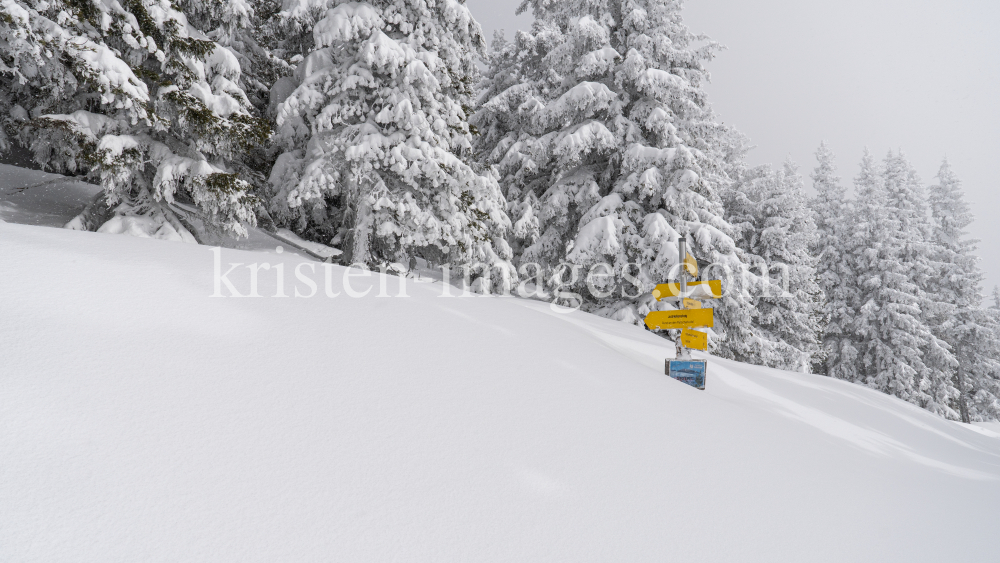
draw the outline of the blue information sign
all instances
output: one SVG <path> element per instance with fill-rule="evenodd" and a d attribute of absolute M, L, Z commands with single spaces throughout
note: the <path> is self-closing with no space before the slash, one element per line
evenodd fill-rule
<path fill-rule="evenodd" d="M 707 360 L 667 360 L 667 375 L 673 378 L 704 391 L 705 388 Z"/>

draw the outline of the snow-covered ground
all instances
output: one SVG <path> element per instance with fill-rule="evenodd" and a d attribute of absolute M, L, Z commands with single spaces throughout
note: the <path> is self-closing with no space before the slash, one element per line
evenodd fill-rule
<path fill-rule="evenodd" d="M 0 228 L 0 562 L 236 561 L 663 561 L 696 562 L 994 561 L 1000 558 L 1000 436 L 997 429 L 967 428 L 865 388 L 818 376 L 795 374 L 710 358 L 707 389 L 701 392 L 662 375 L 673 346 L 643 329 L 579 313 L 559 314 L 543 303 L 506 297 L 445 297 L 442 283 L 406 280 L 406 297 L 397 297 L 400 277 L 350 277 L 352 291 L 372 290 L 364 298 L 345 295 L 343 267 L 329 267 L 332 298 L 324 296 L 324 266 L 303 256 L 222 249 L 222 273 L 233 263 L 269 263 L 259 274 L 259 298 L 213 297 L 216 253 L 205 246 L 24 225 L 31 213 L 16 214 L 7 198 Z M 240 293 L 249 292 L 249 269 L 240 266 L 228 277 Z M 293 291 L 310 292 L 294 273 L 299 270 L 318 285 L 316 297 L 296 298 Z M 285 298 L 275 298 L 277 265 L 283 264 Z"/>
<path fill-rule="evenodd" d="M 62 227 L 79 214 L 102 189 L 79 179 L 0 163 L 0 221 L 54 227 Z M 285 243 L 283 249 L 304 257 L 309 257 L 310 252 L 316 256 L 327 256 L 339 254 L 338 250 L 300 239 L 291 231 L 280 230 L 277 238 L 260 229 L 250 228 L 248 238 L 236 238 L 218 233 L 202 234 L 209 240 L 205 242 L 227 248 L 269 252 L 274 250 L 276 244 Z"/>
<path fill-rule="evenodd" d="M 0 164 L 0 221 L 57 227 L 61 227 L 82 211 L 101 189 L 97 186 L 64 176 Z"/>

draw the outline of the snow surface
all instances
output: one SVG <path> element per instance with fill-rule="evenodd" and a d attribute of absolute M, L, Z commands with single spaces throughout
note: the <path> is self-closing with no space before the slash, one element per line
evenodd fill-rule
<path fill-rule="evenodd" d="M 276 231 L 277 236 L 289 242 L 310 252 L 317 257 L 323 259 L 333 258 L 343 253 L 340 250 L 326 245 L 303 239 L 293 232 L 285 228 L 281 228 Z"/>
<path fill-rule="evenodd" d="M 396 297 L 401 278 L 352 276 L 352 289 L 371 292 L 357 299 L 344 295 L 344 268 L 305 261 L 300 256 L 222 249 L 222 263 L 271 263 L 259 272 L 259 294 L 276 294 L 275 265 L 284 264 L 284 293 L 309 292 L 293 271 L 315 267 L 318 295 L 311 298 L 212 298 L 215 253 L 209 247 L 0 222 L 0 530 L 0 561 L 706 561 L 710 562 L 987 561 L 996 559 L 1000 518 L 1000 438 L 931 415 L 899 400 L 841 381 L 710 359 L 707 389 L 701 392 L 662 375 L 673 345 L 639 328 L 585 314 L 554 312 L 546 303 L 505 297 L 441 297 L 443 284 L 406 279 L 406 298 Z M 249 270 L 240 266 L 229 277 L 238 291 L 249 289 Z M 335 299 L 324 296 L 324 267 L 330 270 Z"/>
<path fill-rule="evenodd" d="M 96 232 L 112 234 L 124 234 L 135 237 L 152 238 L 177 242 L 198 243 L 188 231 L 178 231 L 170 223 L 147 216 L 114 216 L 100 227 Z M 79 226 L 77 230 L 85 230 Z"/>
<path fill-rule="evenodd" d="M 974 423 L 975 425 L 993 432 L 1000 435 L 1000 422 L 996 421 L 987 421 L 983 422 L 978 422 Z"/>
<path fill-rule="evenodd" d="M 101 189 L 100 187 L 69 177 L 0 164 L 0 221 L 57 227 L 61 227 L 81 212 Z"/>
<path fill-rule="evenodd" d="M 83 210 L 102 189 L 98 186 L 87 183 L 79 179 L 0 163 L 0 221 L 54 227 L 63 227 Z M 247 237 L 236 238 L 227 233 L 207 232 L 203 234 L 205 244 L 229 248 L 276 253 L 277 248 L 308 258 L 308 254 L 286 245 L 262 229 L 249 228 Z M 127 218 L 117 218 L 104 228 L 105 233 L 149 237 L 156 235 L 156 229 L 150 232 L 148 219 L 131 217 Z M 322 256 L 339 254 L 340 250 L 301 240 L 296 236 L 286 237 L 294 243 Z M 170 236 L 168 225 L 157 239 L 182 240 L 182 235 Z M 178 203 L 181 208 L 193 213 L 195 209 Z M 201 220 L 191 218 L 196 224 L 201 225 Z"/>

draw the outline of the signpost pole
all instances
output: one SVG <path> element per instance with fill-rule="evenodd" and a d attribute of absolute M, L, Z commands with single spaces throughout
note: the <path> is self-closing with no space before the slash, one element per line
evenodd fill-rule
<path fill-rule="evenodd" d="M 677 300 L 678 308 L 673 310 L 660 310 L 650 311 L 643 320 L 648 330 L 663 331 L 674 331 L 675 345 L 675 359 L 665 361 L 665 373 L 671 377 L 704 391 L 707 360 L 692 360 L 690 349 L 707 350 L 707 332 L 689 329 L 700 328 L 710 328 L 714 326 L 714 308 L 703 308 L 701 301 L 689 297 L 697 294 L 701 298 L 716 299 L 721 297 L 721 280 L 708 280 L 689 282 L 689 277 L 698 278 L 698 269 L 693 257 L 689 260 L 686 237 L 679 237 L 677 242 L 678 248 L 678 266 L 680 270 L 676 277 L 677 283 L 669 281 L 657 285 L 650 294 L 658 301 L 666 299 Z"/>
<path fill-rule="evenodd" d="M 679 277 L 679 303 L 683 309 L 683 299 L 688 295 L 687 286 L 688 279 L 685 262 L 687 256 L 686 237 L 680 237 L 678 243 L 680 272 Z M 675 344 L 675 359 L 690 359 L 690 353 L 684 346 L 682 342 L 682 330 L 677 330 Z"/>

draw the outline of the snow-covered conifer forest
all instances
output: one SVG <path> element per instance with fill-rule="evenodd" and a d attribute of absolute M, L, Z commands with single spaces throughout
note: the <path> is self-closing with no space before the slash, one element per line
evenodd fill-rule
<path fill-rule="evenodd" d="M 120 346 L 156 350 L 149 370 L 183 380 L 199 370 L 197 362 L 175 372 L 162 348 L 209 359 L 195 339 L 213 331 L 198 319 L 245 336 L 244 321 L 274 336 L 286 349 L 257 346 L 238 366 L 267 365 L 272 372 L 323 373 L 342 362 L 363 375 L 367 365 L 334 344 L 347 342 L 386 371 L 377 356 L 396 345 L 407 351 L 399 377 L 427 351 L 435 330 L 456 340 L 441 349 L 447 366 L 427 373 L 477 372 L 484 354 L 503 354 L 485 373 L 533 386 L 534 362 L 569 361 L 577 371 L 613 363 L 586 346 L 566 348 L 519 316 L 525 311 L 559 310 L 548 323 L 567 334 L 600 335 L 598 347 L 659 369 L 672 344 L 640 328 L 647 313 L 677 306 L 652 296 L 655 285 L 679 279 L 683 237 L 703 279 L 723 280 L 707 348 L 729 397 L 745 396 L 841 438 L 850 434 L 858 452 L 888 452 L 930 467 L 948 465 L 885 429 L 835 430 L 748 374 L 818 383 L 902 420 L 925 415 L 940 436 L 1000 419 L 1000 289 L 985 287 L 969 225 L 977 218 L 964 196 L 960 172 L 943 159 L 935 178 L 921 178 L 902 150 L 873 153 L 859 140 L 859 175 L 840 179 L 831 148 L 820 143 L 813 163 L 748 164 L 752 141 L 714 112 L 704 86 L 719 45 L 685 26 L 681 0 L 523 0 L 534 21 L 530 28 L 488 40 L 463 0 L 0 0 L 0 163 L 0 228 L 1 259 L 53 245 L 50 256 L 65 261 L 91 253 L 84 233 L 38 236 L 1 223 L 38 223 L 16 199 L 65 182 L 96 186 L 59 224 L 67 229 L 233 248 L 294 247 L 316 275 L 312 294 L 333 296 L 332 267 L 346 267 L 342 289 L 350 296 L 349 273 L 392 281 L 392 296 L 434 272 L 446 288 L 516 301 L 516 312 L 484 305 L 490 324 L 472 324 L 472 313 L 422 304 L 421 315 L 391 299 L 410 329 L 389 342 L 372 319 L 389 313 L 380 304 L 321 310 L 334 330 L 297 322 L 313 301 L 287 300 L 221 321 L 214 306 L 164 330 L 162 347 L 154 330 L 143 345 L 123 336 Z M 164 277 L 142 277 L 189 258 L 120 241 L 96 251 L 114 275 L 106 282 L 157 312 L 146 328 L 175 317 Z M 511 458 L 511 469 L 547 499 L 563 498 L 575 486 Z M 510 424 L 529 441 L 532 431 L 496 409 L 515 388 L 494 380 L 498 404 L 474 393 L 455 400 L 486 401 L 482 414 L 502 426 L 469 426 L 484 431 Z M 301 263 L 253 273 L 251 293 L 276 275 L 290 277 L 260 287 L 298 297 Z M 998 480 L 996 457 L 946 471 L 972 479 Z M 100 327 L 132 327 L 131 312 L 93 284 L 116 320 Z M 371 536 L 351 552 L 360 561 L 395 554 Z M 64 324 L 47 308 L 41 317 L 24 312 L 23 323 L 40 333 Z M 25 355 L 7 391 L 27 384 L 35 360 Z M 28 528 L 0 514 L 0 545 Z M 389 419 L 376 390 L 357 395 L 377 412 Z M 150 376 L 133 357 L 113 358 L 141 379 Z M 407 380 L 407 397 L 440 390 L 423 374 L 424 390 Z M 221 387 L 246 395 L 248 383 L 228 375 Z M 595 378 L 594 415 L 602 393 L 624 393 Z M 13 271 L 29 274 L 45 267 L 25 257 Z M 863 386 L 912 404 L 937 417 L 868 393 Z M 19 452 L 8 425 L 0 452 Z M 310 363 L 281 365 L 292 348 Z M 504 553 L 533 559 L 531 544 Z M 0 314 L 18 298 L 10 284 Z M 244 348 L 227 340 L 221 349 L 242 355 Z M 357 427 L 357 435 L 375 437 L 383 430 Z M 720 418 L 739 426 L 739 416 L 726 411 Z M 27 336 L 12 325 L 7 342 Z M 287 455 L 311 457 L 305 444 Z M 395 463 L 413 462 L 396 451 Z M 384 522 L 416 516 L 392 514 Z"/>
<path fill-rule="evenodd" d="M 825 374 L 876 388 L 952 419 L 981 420 L 1000 417 L 1000 339 L 996 315 L 984 303 L 975 247 L 964 230 L 973 220 L 956 173 L 945 161 L 929 185 L 917 176 L 904 154 L 891 152 L 880 160 L 866 152 L 851 197 L 843 180 L 833 176 L 833 153 L 820 145 L 812 178 L 816 196 L 807 197 L 803 175 L 791 161 L 778 168 L 745 165 L 746 139 L 714 115 L 702 85 L 716 45 L 683 25 L 680 2 L 527 2 L 536 23 L 509 42 L 499 36 L 489 51 L 478 23 L 459 0 L 423 4 L 302 0 L 197 2 L 5 1 L 0 26 L 0 148 L 30 151 L 33 163 L 45 170 L 87 177 L 105 191 L 66 227 L 194 241 L 204 227 L 245 235 L 248 226 L 285 227 L 302 238 L 339 248 L 341 263 L 371 266 L 426 263 L 469 267 L 477 291 L 509 292 L 519 278 L 579 296 L 583 310 L 638 325 L 659 304 L 648 295 L 653 286 L 676 276 L 678 237 L 689 237 L 698 262 L 736 272 L 716 310 L 720 321 L 711 335 L 714 354 L 760 365 Z M 599 264 L 602 276 L 586 277 Z"/>

